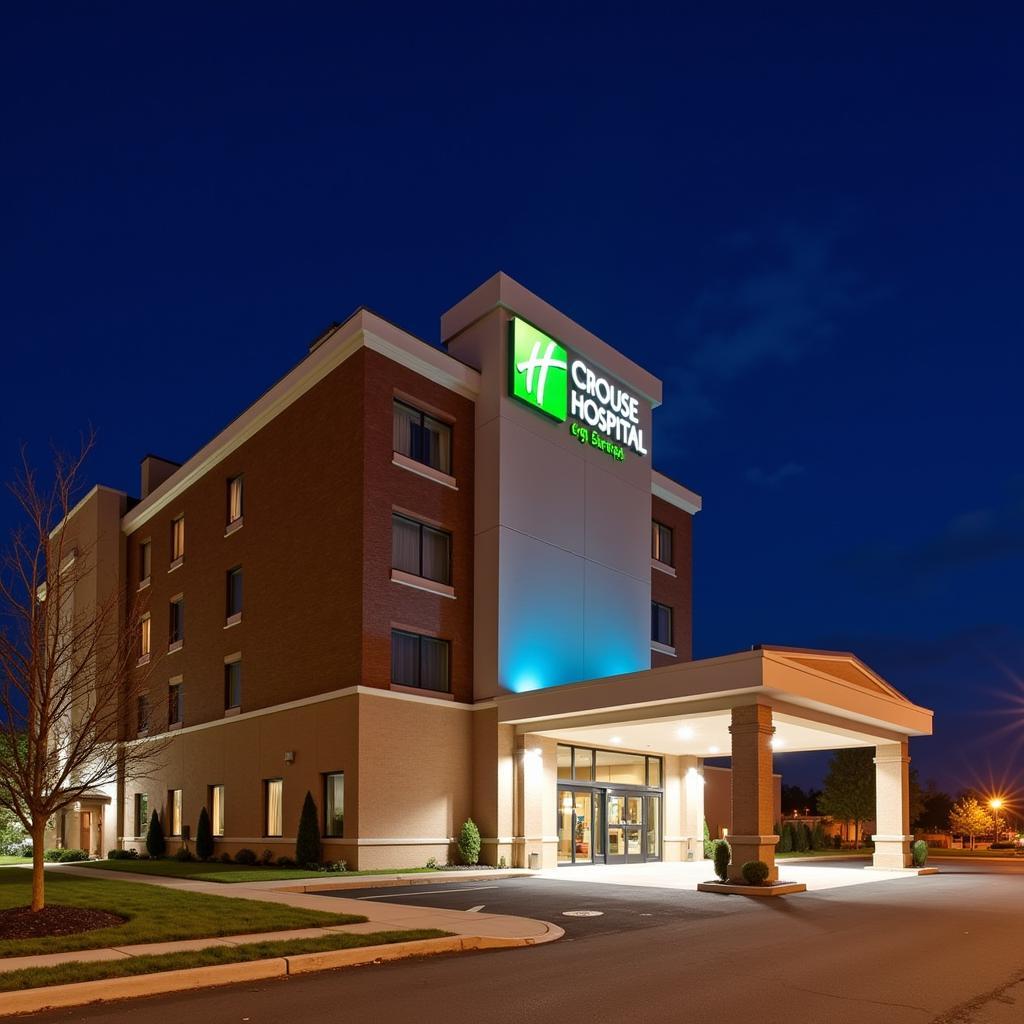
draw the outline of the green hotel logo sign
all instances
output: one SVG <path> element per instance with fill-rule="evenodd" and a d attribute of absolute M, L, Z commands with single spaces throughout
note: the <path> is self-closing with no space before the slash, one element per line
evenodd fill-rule
<path fill-rule="evenodd" d="M 509 395 L 560 424 L 572 417 L 571 434 L 581 443 L 603 451 L 622 462 L 627 448 L 642 456 L 648 455 L 640 416 L 640 400 L 614 381 L 593 370 L 582 358 L 571 357 L 565 347 L 525 321 L 513 317 L 509 327 Z"/>
<path fill-rule="evenodd" d="M 510 391 L 514 397 L 559 422 L 565 421 L 567 414 L 568 376 L 568 358 L 566 349 L 549 337 L 517 317 L 511 321 L 510 353 Z"/>

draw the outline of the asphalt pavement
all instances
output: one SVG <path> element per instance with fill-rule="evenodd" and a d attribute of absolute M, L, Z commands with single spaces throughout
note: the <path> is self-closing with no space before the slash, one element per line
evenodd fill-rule
<path fill-rule="evenodd" d="M 494 888 L 444 884 L 432 894 L 408 885 L 405 900 L 436 900 L 449 907 L 543 917 L 567 928 L 566 938 L 542 947 L 421 959 L 25 1017 L 39 1024 L 72 1021 L 86 1024 L 177 1024 L 186 1019 L 211 1024 L 328 1024 L 363 1020 L 424 1024 L 503 1024 L 515 1020 L 538 1024 L 639 1021 L 688 1022 L 706 1017 L 727 1024 L 757 1020 L 758 1024 L 863 1024 L 865 1019 L 890 1024 L 1019 1024 L 1024 1018 L 1024 957 L 1020 935 L 1024 917 L 1024 864 L 942 862 L 940 875 L 903 878 L 767 900 L 636 887 L 519 878 L 493 882 Z M 571 910 L 600 910 L 600 918 L 564 917 Z M 385 894 L 358 890 L 365 897 Z"/>

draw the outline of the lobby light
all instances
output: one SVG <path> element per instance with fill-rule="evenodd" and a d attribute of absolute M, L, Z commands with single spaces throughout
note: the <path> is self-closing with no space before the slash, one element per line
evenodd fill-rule
<path fill-rule="evenodd" d="M 622 741 L 621 737 L 617 736 L 613 736 L 610 740 L 611 744 L 621 745 Z"/>
<path fill-rule="evenodd" d="M 713 745 L 708 748 L 709 753 L 714 754 L 718 754 L 720 751 L 720 747 Z"/>
<path fill-rule="evenodd" d="M 772 737 L 770 741 L 770 746 L 775 750 L 781 749 L 786 746 L 786 742 L 784 738 L 780 737 Z"/>
<path fill-rule="evenodd" d="M 694 737 L 695 733 L 694 729 L 689 726 L 682 726 L 676 731 L 679 738 L 686 740 L 692 739 Z"/>

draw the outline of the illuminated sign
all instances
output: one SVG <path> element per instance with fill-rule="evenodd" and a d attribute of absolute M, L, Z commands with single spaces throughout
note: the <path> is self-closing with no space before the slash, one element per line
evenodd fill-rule
<path fill-rule="evenodd" d="M 619 461 L 624 460 L 627 448 L 640 455 L 648 455 L 639 416 L 640 401 L 621 386 L 592 369 L 582 358 L 570 358 L 566 348 L 522 319 L 514 318 L 510 321 L 509 354 L 509 393 L 528 406 L 558 422 L 564 422 L 570 415 L 575 421 L 569 429 L 580 442 L 602 450 Z"/>

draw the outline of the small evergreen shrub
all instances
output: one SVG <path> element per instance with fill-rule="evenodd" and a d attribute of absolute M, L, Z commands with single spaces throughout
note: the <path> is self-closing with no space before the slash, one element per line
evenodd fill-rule
<path fill-rule="evenodd" d="M 295 859 L 285 856 L 279 856 L 276 860 L 276 866 L 280 868 L 293 869 L 298 866 Z"/>
<path fill-rule="evenodd" d="M 430 857 L 426 863 L 426 868 L 431 869 L 437 869 L 438 867 L 437 861 L 435 857 Z"/>
<path fill-rule="evenodd" d="M 731 855 L 731 849 L 727 841 L 723 840 L 715 840 L 713 858 L 716 876 L 723 882 L 728 881 L 728 871 Z"/>
<path fill-rule="evenodd" d="M 174 854 L 174 860 L 181 862 L 190 862 L 195 860 L 195 856 L 186 846 L 182 845 Z"/>
<path fill-rule="evenodd" d="M 268 866 L 272 864 L 274 859 L 273 851 L 265 848 L 259 859 L 260 864 L 264 866 Z"/>
<path fill-rule="evenodd" d="M 195 840 L 195 853 L 199 860 L 208 861 L 213 857 L 214 849 L 214 842 L 211 823 L 207 809 L 203 807 L 200 812 L 197 825 Z"/>
<path fill-rule="evenodd" d="M 65 863 L 88 860 L 89 856 L 88 852 L 82 849 L 74 848 L 63 848 L 61 849 L 53 849 L 44 851 L 44 861 L 55 863 Z"/>
<path fill-rule="evenodd" d="M 703 824 L 703 851 L 705 859 L 713 859 L 714 853 L 714 842 L 711 838 L 706 817 Z"/>
<path fill-rule="evenodd" d="M 234 859 L 230 853 L 226 852 L 221 854 L 219 859 L 221 863 L 226 864 L 230 864 L 234 862 Z"/>
<path fill-rule="evenodd" d="M 928 844 L 923 840 L 916 840 L 911 847 L 913 865 L 919 868 L 924 867 L 928 858 Z"/>
<path fill-rule="evenodd" d="M 135 860 L 139 859 L 139 854 L 137 850 L 133 848 L 125 849 L 113 849 L 108 852 L 107 857 L 110 860 Z"/>
<path fill-rule="evenodd" d="M 744 880 L 748 885 L 757 886 L 763 885 L 768 881 L 770 870 L 767 864 L 762 861 L 751 861 L 743 864 L 741 870 Z"/>
<path fill-rule="evenodd" d="M 841 834 L 838 833 L 832 836 L 831 842 L 832 848 L 839 851 L 842 847 L 842 839 Z"/>
<path fill-rule="evenodd" d="M 502 870 L 507 869 L 507 861 L 504 855 L 499 858 L 497 867 Z"/>
<path fill-rule="evenodd" d="M 800 826 L 804 834 L 805 850 L 813 850 L 813 834 L 810 827 L 805 822 Z"/>
<path fill-rule="evenodd" d="M 478 828 L 470 817 L 461 827 L 457 843 L 462 862 L 467 865 L 476 865 L 479 861 L 481 846 L 481 836 Z"/>
<path fill-rule="evenodd" d="M 146 849 L 151 858 L 159 858 L 164 856 L 166 851 L 166 841 L 158 813 L 154 809 L 152 813 L 146 839 Z"/>
<path fill-rule="evenodd" d="M 812 834 L 811 846 L 812 850 L 825 850 L 827 843 L 822 822 L 819 819 L 815 824 Z"/>
<path fill-rule="evenodd" d="M 793 832 L 790 823 L 786 822 L 782 827 L 780 841 L 777 848 L 780 853 L 790 853 L 793 849 Z"/>
<path fill-rule="evenodd" d="M 253 850 L 247 848 L 243 848 L 236 853 L 234 857 L 235 864 L 249 866 L 255 866 L 258 861 L 257 856 Z"/>
<path fill-rule="evenodd" d="M 321 857 L 321 844 L 319 818 L 315 802 L 310 792 L 307 791 L 301 812 L 297 835 L 295 851 L 295 861 L 302 866 L 319 864 Z"/>
<path fill-rule="evenodd" d="M 798 822 L 794 824 L 794 850 L 797 852 L 806 852 L 808 848 L 808 830 L 804 824 Z"/>

